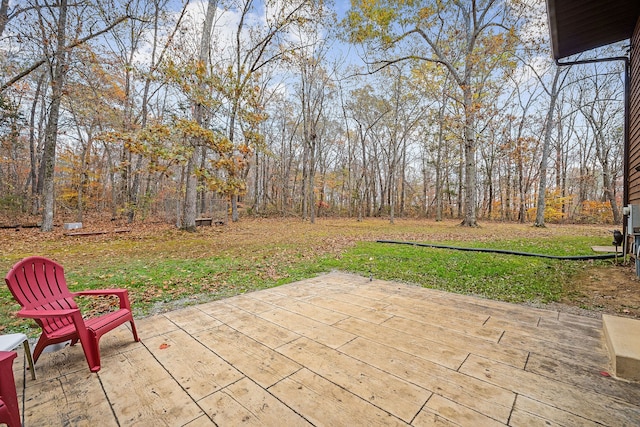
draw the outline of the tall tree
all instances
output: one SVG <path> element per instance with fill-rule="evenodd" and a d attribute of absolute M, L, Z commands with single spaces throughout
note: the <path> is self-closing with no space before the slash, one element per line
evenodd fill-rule
<path fill-rule="evenodd" d="M 200 146 L 202 145 L 195 139 L 191 154 L 187 163 L 185 175 L 186 177 L 185 193 L 182 228 L 192 232 L 196 230 L 197 200 L 197 187 L 196 166 L 199 162 Z M 209 0 L 207 4 L 207 8 L 203 25 L 199 52 L 197 60 L 197 69 L 206 74 L 209 69 L 209 61 L 212 31 L 214 18 L 217 10 L 217 0 Z M 201 127 L 205 126 L 206 116 L 205 118 L 206 110 L 202 100 L 197 98 L 192 100 L 194 121 Z M 203 97 L 207 87 L 201 83 L 196 93 L 201 94 Z"/>
<path fill-rule="evenodd" d="M 424 154 L 431 157 L 422 160 L 425 164 L 423 172 L 423 183 L 425 195 L 424 205 L 428 204 L 426 193 L 427 185 L 426 172 L 426 165 L 432 166 L 435 176 L 434 187 L 435 221 L 443 221 L 444 191 L 448 161 L 447 156 L 456 150 L 451 146 L 447 146 L 447 137 L 451 138 L 454 120 L 448 114 L 449 104 L 451 100 L 450 95 L 455 89 L 449 73 L 435 63 L 425 62 L 414 70 L 414 76 L 421 96 L 432 102 L 428 116 L 428 120 L 424 121 L 423 142 Z"/>
<path fill-rule="evenodd" d="M 377 207 L 377 200 L 384 200 L 376 192 L 376 174 L 382 180 L 380 164 L 379 144 L 383 136 L 385 126 L 383 122 L 390 113 L 389 106 L 373 87 L 367 85 L 350 93 L 353 101 L 346 105 L 352 118 L 356 123 L 356 129 L 358 142 L 357 163 L 357 170 L 355 187 L 358 218 L 373 215 Z M 378 189 L 382 189 L 383 185 L 379 185 Z"/>
<path fill-rule="evenodd" d="M 477 226 L 476 199 L 476 115 L 481 102 L 480 97 L 488 73 L 507 60 L 514 41 L 514 14 L 510 3 L 498 0 L 463 0 L 412 2 L 385 0 L 368 1 L 354 0 L 345 22 L 350 40 L 359 43 L 373 43 L 369 48 L 374 56 L 372 63 L 379 69 L 389 64 L 409 59 L 432 62 L 445 66 L 457 85 L 461 95 L 458 99 L 464 110 L 464 125 L 463 134 L 464 146 L 465 200 L 463 226 Z"/>
<path fill-rule="evenodd" d="M 545 227 L 545 214 L 547 183 L 547 173 L 548 163 L 551 147 L 552 132 L 554 128 L 554 114 L 556 109 L 556 105 L 559 93 L 563 85 L 560 79 L 563 70 L 559 67 L 555 66 L 551 86 L 548 90 L 542 83 L 542 85 L 549 97 L 549 103 L 544 128 L 544 136 L 541 160 L 540 165 L 540 172 L 538 190 L 538 197 L 536 207 L 536 218 L 534 224 L 537 227 Z M 567 70 L 565 70 L 565 78 Z"/>
<path fill-rule="evenodd" d="M 29 47 L 21 51 L 12 51 L 14 65 L 5 70 L 8 77 L 0 86 L 0 91 L 3 95 L 21 88 L 28 88 L 25 78 L 39 68 L 45 69 L 48 76 L 49 87 L 44 86 L 41 73 L 37 78 L 36 89 L 30 117 L 31 172 L 29 178 L 37 194 L 41 195 L 42 217 L 41 230 L 52 231 L 55 205 L 55 190 L 54 181 L 58 136 L 61 132 L 60 121 L 64 115 L 63 98 L 68 95 L 65 86 L 70 69 L 75 65 L 72 57 L 75 49 L 99 37 L 125 20 L 127 16 L 111 14 L 106 20 L 95 2 L 71 3 L 64 1 L 54 3 L 32 0 L 15 7 L 11 12 L 0 10 L 2 24 L 10 24 L 12 31 L 8 37 L 15 37 Z M 40 163 L 35 149 L 36 141 L 35 128 L 43 128 L 43 145 Z M 35 124 L 37 103 L 40 96 L 46 104 L 46 113 L 40 115 L 40 125 Z M 19 15 L 23 16 L 28 24 L 20 24 L 20 20 L 12 19 Z M 25 63 L 29 65 L 17 71 L 18 67 Z M 39 167 L 39 171 L 35 174 L 35 167 Z M 34 203 L 35 209 L 39 205 Z"/>
<path fill-rule="evenodd" d="M 42 56 L 36 59 L 30 58 L 30 65 L 0 84 L 0 94 L 39 68 L 45 65 L 54 62 L 55 51 L 45 49 Z M 106 26 L 96 31 L 92 24 L 89 26 L 90 32 L 82 37 L 77 36 L 67 45 L 61 47 L 68 52 L 74 48 L 90 41 L 106 33 L 131 17 L 127 14 L 110 19 L 106 22 Z M 16 9 L 11 16 L 0 17 L 0 25 L 6 25 L 12 18 L 24 14 L 28 11 L 36 11 L 38 18 L 42 24 L 43 11 L 48 11 L 45 13 L 51 13 L 56 9 L 62 7 L 62 3 L 52 5 L 47 3 L 41 4 L 39 0 L 34 0 L 33 3 L 25 7 Z M 91 3 L 73 3 L 72 6 L 87 9 Z M 91 18 L 99 18 L 100 13 L 96 12 Z M 50 22 L 46 27 L 53 27 Z M 123 9 L 128 9 L 125 4 Z M 40 28 L 41 32 L 46 28 Z M 0 9 L 0 14 L 3 13 Z"/>
<path fill-rule="evenodd" d="M 246 157 L 252 150 L 251 145 L 261 136 L 254 130 L 257 123 L 263 120 L 260 110 L 259 100 L 255 92 L 259 87 L 256 83 L 257 75 L 269 66 L 282 59 L 287 52 L 298 47 L 290 47 L 284 41 L 284 37 L 293 24 L 313 18 L 313 4 L 308 0 L 293 0 L 272 3 L 266 1 L 264 10 L 265 24 L 262 28 L 257 27 L 248 32 L 247 26 L 251 23 L 252 16 L 256 11 L 256 0 L 242 0 L 238 6 L 238 10 L 240 17 L 231 42 L 231 63 L 225 72 L 226 78 L 222 92 L 227 101 L 226 135 L 231 144 L 237 147 L 226 160 L 227 178 L 226 193 L 230 199 L 232 216 L 232 221 L 238 221 L 238 198 L 244 189 L 240 174 L 240 170 L 247 166 Z M 241 130 L 243 123 L 248 125 L 246 131 Z"/>
<path fill-rule="evenodd" d="M 52 89 L 51 94 L 51 100 L 45 133 L 43 164 L 44 169 L 43 182 L 43 209 L 41 231 L 53 231 L 54 205 L 54 177 L 55 159 L 58 131 L 58 123 L 67 67 L 67 52 L 65 48 L 67 37 L 66 33 L 67 25 L 67 0 L 61 0 L 57 12 L 57 28 L 55 40 L 55 49 L 52 59 L 48 65 Z M 44 27 L 44 18 L 40 12 L 41 23 Z"/>
<path fill-rule="evenodd" d="M 334 86 L 329 73 L 325 66 L 331 46 L 323 33 L 322 21 L 318 20 L 306 21 L 297 26 L 298 36 L 303 41 L 300 47 L 291 52 L 286 61 L 294 64 L 300 80 L 295 90 L 301 105 L 303 151 L 302 212 L 303 219 L 309 219 L 310 223 L 315 223 L 316 211 L 315 182 L 318 157 L 322 149 L 322 121 L 326 113 L 328 101 Z M 321 8 L 317 11 L 321 14 Z"/>
<path fill-rule="evenodd" d="M 396 66 L 387 69 L 389 73 L 383 81 L 389 81 L 383 86 L 388 88 L 385 95 L 386 108 L 389 113 L 383 123 L 385 129 L 384 136 L 384 142 L 380 144 L 386 168 L 385 198 L 389 207 L 390 222 L 394 223 L 396 213 L 397 199 L 402 200 L 406 163 L 402 160 L 406 158 L 407 148 L 410 140 L 415 138 L 415 131 L 417 126 L 424 118 L 426 110 L 420 102 L 418 95 L 410 83 L 410 78 L 404 75 L 402 67 Z"/>
<path fill-rule="evenodd" d="M 591 129 L 595 150 L 596 158 L 601 168 L 604 197 L 610 204 L 614 222 L 620 223 L 622 219 L 616 198 L 615 183 L 616 177 L 620 171 L 616 169 L 622 143 L 622 99 L 623 86 L 619 69 L 599 70 L 594 67 L 593 74 L 585 78 L 580 79 L 578 83 L 580 95 L 579 106 L 580 111 Z"/>

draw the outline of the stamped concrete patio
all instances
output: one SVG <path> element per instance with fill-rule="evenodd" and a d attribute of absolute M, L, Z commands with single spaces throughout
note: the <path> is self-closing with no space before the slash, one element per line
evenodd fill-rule
<path fill-rule="evenodd" d="M 464 296 L 339 273 L 334 273 L 307 280 L 137 320 L 142 343 L 135 343 L 124 326 L 101 339 L 102 371 L 90 374 L 79 345 L 43 355 L 36 366 L 37 381 L 24 374 L 23 357 L 14 362 L 18 390 L 24 392 L 24 426 L 212 426 L 258 425 L 263 426 L 316 425 L 320 426 L 431 425 L 493 426 L 577 425 L 640 426 L 640 384 L 621 381 L 601 374 L 610 370 L 600 320 Z"/>

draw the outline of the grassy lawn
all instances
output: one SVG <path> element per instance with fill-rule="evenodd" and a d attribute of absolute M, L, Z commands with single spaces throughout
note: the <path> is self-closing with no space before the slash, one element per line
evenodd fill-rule
<path fill-rule="evenodd" d="M 14 263 L 25 256 L 40 255 L 54 259 L 65 267 L 68 283 L 72 290 L 112 287 L 128 288 L 137 316 L 280 285 L 333 270 L 340 270 L 378 278 L 413 283 L 432 288 L 513 302 L 552 302 L 564 297 L 566 286 L 579 272 L 599 266 L 612 265 L 611 261 L 579 262 L 376 243 L 377 239 L 424 242 L 469 247 L 481 247 L 559 255 L 592 254 L 591 245 L 611 245 L 610 227 L 592 226 L 553 226 L 540 230 L 527 225 L 504 223 L 485 223 L 478 229 L 461 228 L 453 220 L 437 223 L 433 221 L 399 220 L 394 225 L 384 220 L 357 221 L 344 219 L 320 220 L 315 224 L 304 223 L 297 219 L 281 220 L 247 220 L 221 227 L 203 227 L 196 233 L 185 233 L 166 225 L 134 224 L 129 233 L 76 237 L 64 237 L 61 230 L 47 234 L 34 230 L 3 230 L 0 239 L 3 249 L 0 259 L 0 270 L 6 273 Z M 18 331 L 37 332 L 30 322 L 14 318 L 18 308 L 5 286 L 0 291 L 0 332 Z M 81 304 L 86 311 L 103 309 L 109 302 L 83 300 Z"/>

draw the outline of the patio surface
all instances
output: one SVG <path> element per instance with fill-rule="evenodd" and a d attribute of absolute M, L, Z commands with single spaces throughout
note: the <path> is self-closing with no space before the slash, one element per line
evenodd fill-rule
<path fill-rule="evenodd" d="M 101 338 L 102 370 L 91 375 L 79 345 L 42 355 L 36 366 L 37 381 L 25 375 L 22 353 L 14 364 L 18 392 L 24 394 L 24 426 L 235 426 L 239 425 L 282 426 L 313 425 L 321 426 L 428 425 L 497 426 L 575 425 L 640 426 L 640 385 L 601 375 L 610 370 L 600 320 L 458 295 L 334 272 L 319 277 L 137 320 L 141 343 L 134 343 L 130 331 L 124 326 Z"/>

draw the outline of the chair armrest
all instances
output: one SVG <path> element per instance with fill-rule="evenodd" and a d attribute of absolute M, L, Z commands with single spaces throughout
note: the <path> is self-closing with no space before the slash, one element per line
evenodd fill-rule
<path fill-rule="evenodd" d="M 119 296 L 127 293 L 126 289 L 113 288 L 115 289 L 105 289 L 87 290 L 75 292 L 72 292 L 73 295 L 117 295 Z"/>
<path fill-rule="evenodd" d="M 130 303 L 128 297 L 128 291 L 125 289 L 113 288 L 115 289 L 108 289 L 88 290 L 80 291 L 71 293 L 74 296 L 101 296 L 114 295 L 119 298 L 120 308 L 125 308 L 130 310 Z"/>
<path fill-rule="evenodd" d="M 21 310 L 17 312 L 17 316 L 19 317 L 36 319 L 39 318 L 64 317 L 70 316 L 77 312 L 78 313 L 81 311 L 78 309 L 65 309 L 63 310 Z"/>
<path fill-rule="evenodd" d="M 17 353 L 14 351 L 0 351 L 0 362 L 5 362 L 3 361 L 8 360 L 12 361 L 17 357 Z"/>
<path fill-rule="evenodd" d="M 84 346 L 88 341 L 86 326 L 82 317 L 80 310 L 76 308 L 77 309 L 49 310 L 20 310 L 17 314 L 18 317 L 30 318 L 34 319 L 43 318 L 58 318 L 63 317 L 70 318 L 74 324 Z"/>

